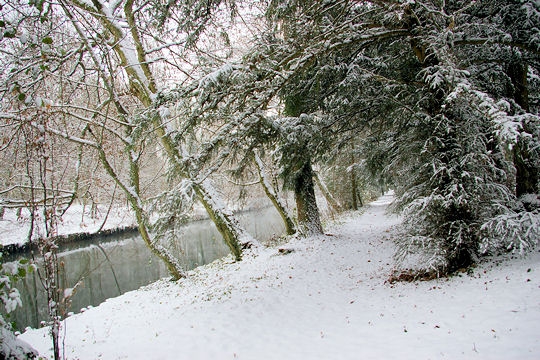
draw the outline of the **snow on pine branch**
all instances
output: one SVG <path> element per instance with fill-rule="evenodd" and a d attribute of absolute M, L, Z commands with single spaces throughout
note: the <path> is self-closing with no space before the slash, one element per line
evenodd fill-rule
<path fill-rule="evenodd" d="M 499 205 L 502 210 L 502 214 L 494 217 L 482 225 L 481 229 L 484 233 L 484 237 L 481 244 L 481 253 L 487 253 L 496 250 L 516 251 L 522 254 L 536 248 L 539 242 L 540 236 L 540 214 L 538 210 L 534 211 L 516 211 L 505 206 Z"/>
<path fill-rule="evenodd" d="M 419 74 L 424 82 L 433 90 L 443 88 L 446 86 L 451 87 L 455 85 L 457 88 L 461 86 L 468 86 L 468 81 L 465 79 L 471 74 L 468 71 L 459 69 L 457 67 L 440 65 L 435 65 L 422 70 Z"/>
<path fill-rule="evenodd" d="M 171 190 L 163 192 L 153 199 L 150 199 L 148 211 L 150 215 L 150 221 L 151 227 L 156 237 L 156 241 L 162 238 L 168 240 L 176 237 L 182 232 L 182 227 L 190 218 L 193 212 L 193 207 L 196 200 L 196 195 L 193 189 L 193 182 L 184 178 L 180 183 Z"/>
<path fill-rule="evenodd" d="M 478 103 L 478 107 L 495 126 L 496 130 L 496 135 L 507 144 L 511 149 L 515 143 L 516 145 L 522 129 L 522 124 L 520 116 L 509 116 L 507 112 L 511 106 L 506 101 L 502 100 L 497 103 L 487 94 L 477 90 L 471 92 L 476 98 Z"/>
<path fill-rule="evenodd" d="M 221 81 L 225 79 L 232 74 L 235 69 L 232 64 L 226 63 L 221 67 L 206 75 L 199 80 L 199 88 L 205 89 L 210 86 L 214 86 L 221 82 Z"/>
<path fill-rule="evenodd" d="M 471 106 L 487 119 L 491 121 L 494 126 L 496 135 L 511 149 L 517 142 L 522 133 L 523 123 L 529 117 L 535 117 L 531 114 L 509 116 L 508 113 L 510 109 L 510 105 L 507 101 L 503 100 L 496 102 L 491 96 L 484 92 L 474 89 L 467 80 L 462 80 L 446 98 L 444 107 L 454 102 L 459 98 L 463 98 L 468 99 Z"/>

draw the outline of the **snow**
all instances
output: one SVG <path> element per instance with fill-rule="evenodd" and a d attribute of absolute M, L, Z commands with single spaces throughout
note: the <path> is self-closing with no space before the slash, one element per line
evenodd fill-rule
<path fill-rule="evenodd" d="M 392 197 L 386 196 L 368 206 L 363 213 L 350 214 L 328 227 L 332 234 L 306 238 L 294 238 L 280 248 L 265 248 L 237 263 L 229 257 L 189 272 L 190 277 L 175 282 L 165 279 L 108 301 L 64 321 L 66 354 L 67 359 L 396 359 L 540 359 L 540 268 L 540 253 L 536 252 L 525 258 L 494 259 L 474 269 L 473 274 L 424 282 L 390 284 L 386 281 L 393 268 L 393 227 L 401 221 L 398 217 L 386 215 L 385 210 Z M 19 337 L 40 351 L 42 355 L 51 356 L 51 344 L 46 329 L 28 330 Z"/>
<path fill-rule="evenodd" d="M 64 299 L 65 299 L 69 298 L 73 296 L 74 290 L 73 288 L 68 288 L 64 289 Z"/>
<path fill-rule="evenodd" d="M 16 338 L 13 333 L 9 331 L 5 328 L 0 326 L 0 339 L 3 341 L 0 341 L 0 354 L 2 354 L 8 359 L 28 359 L 35 358 L 37 354 L 35 352 L 28 344 L 21 340 Z"/>
<path fill-rule="evenodd" d="M 92 219 L 90 215 L 91 207 L 89 206 L 84 207 L 78 204 L 73 204 L 62 217 L 62 221 L 58 225 L 58 235 L 66 235 L 78 233 L 94 233 L 99 230 L 107 214 L 107 205 L 98 206 L 98 210 L 96 218 Z M 3 219 L 0 219 L 0 245 L 19 244 L 24 244 L 27 240 L 30 224 L 30 217 L 28 211 L 23 211 L 21 218 L 19 220 L 14 209 L 6 209 Z M 124 207 L 115 207 L 110 212 L 107 217 L 103 230 L 107 230 L 135 226 L 136 223 L 134 215 Z"/>
<path fill-rule="evenodd" d="M 232 64 L 227 63 L 218 69 L 208 74 L 202 78 L 199 82 L 199 87 L 202 88 L 209 86 L 214 85 L 218 83 L 220 79 L 224 79 L 235 70 Z"/>

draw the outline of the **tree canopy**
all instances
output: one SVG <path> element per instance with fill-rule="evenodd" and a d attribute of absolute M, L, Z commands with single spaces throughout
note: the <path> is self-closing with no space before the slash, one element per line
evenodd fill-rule
<path fill-rule="evenodd" d="M 222 144 L 242 143 L 247 152 L 256 147 L 270 152 L 277 161 L 284 184 L 296 194 L 299 220 L 304 221 L 312 231 L 320 231 L 316 207 L 312 199 L 311 168 L 314 163 L 332 166 L 329 154 L 352 152 L 347 144 L 361 143 L 363 151 L 356 161 L 376 178 L 385 179 L 397 193 L 396 209 L 405 214 L 402 255 L 412 252 L 424 252 L 426 268 L 438 272 L 448 272 L 473 263 L 483 254 L 505 248 L 520 249 L 531 248 L 537 243 L 538 185 L 538 101 L 534 99 L 538 84 L 538 3 L 525 1 L 504 2 L 432 1 L 328 1 L 324 2 L 270 1 L 266 12 L 267 28 L 256 39 L 240 61 L 227 63 L 209 88 L 198 88 L 206 102 L 197 113 L 204 117 L 230 119 L 225 122 L 236 129 L 223 134 Z"/>

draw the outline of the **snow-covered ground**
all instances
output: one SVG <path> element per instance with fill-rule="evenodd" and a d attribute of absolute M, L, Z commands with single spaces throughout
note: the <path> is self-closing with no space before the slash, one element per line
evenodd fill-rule
<path fill-rule="evenodd" d="M 389 284 L 385 282 L 393 267 L 392 227 L 400 219 L 385 214 L 386 205 L 392 198 L 387 196 L 371 204 L 363 214 L 352 215 L 327 229 L 332 235 L 292 240 L 282 247 L 294 251 L 280 254 L 277 248 L 260 249 L 256 256 L 246 256 L 242 262 L 234 263 L 228 258 L 194 270 L 189 278 L 175 283 L 165 279 L 140 289 L 109 300 L 99 306 L 69 318 L 64 322 L 66 359 L 388 359 L 540 359 L 540 254 L 536 252 L 523 259 L 493 260 L 475 269 L 473 274 L 426 282 Z M 44 329 L 27 331 L 19 337 L 30 343 L 44 355 L 49 355 L 51 344 Z"/>

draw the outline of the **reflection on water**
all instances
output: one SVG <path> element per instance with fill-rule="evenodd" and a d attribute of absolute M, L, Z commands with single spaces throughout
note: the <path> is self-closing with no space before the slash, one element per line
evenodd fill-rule
<path fill-rule="evenodd" d="M 138 288 L 168 275 L 166 268 L 147 248 L 137 232 L 130 232 L 102 238 L 98 238 L 82 247 L 78 244 L 67 245 L 61 249 L 57 259 L 61 265 L 60 284 L 62 288 L 71 288 L 78 284 L 68 311 L 77 312 L 84 308 L 97 305 L 107 299 Z M 171 250 L 179 258 L 185 269 L 191 269 L 197 266 L 206 264 L 230 253 L 212 222 L 208 220 L 191 222 L 185 226 L 182 236 L 169 246 Z M 11 314 L 10 321 L 15 321 L 17 329 L 23 329 L 28 326 L 38 327 L 40 322 L 47 318 L 46 295 L 37 275 L 33 274 L 16 284 L 21 294 L 23 306 Z M 238 216 L 240 223 L 256 238 L 261 241 L 266 241 L 274 235 L 284 234 L 284 227 L 280 218 L 274 208 L 270 207 L 248 212 Z M 23 254 L 25 258 L 30 254 Z"/>

